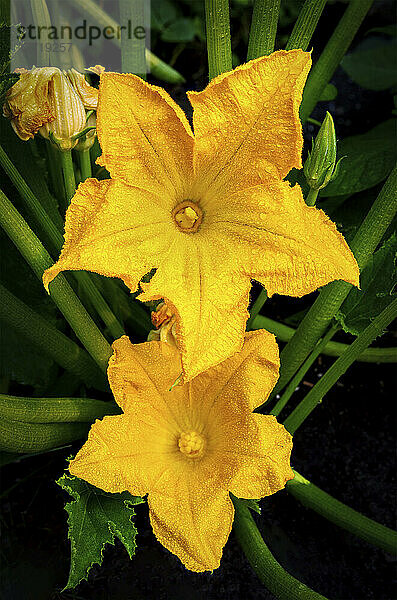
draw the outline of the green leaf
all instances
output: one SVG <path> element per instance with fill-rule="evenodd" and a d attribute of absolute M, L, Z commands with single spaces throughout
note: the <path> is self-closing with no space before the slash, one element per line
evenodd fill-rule
<path fill-rule="evenodd" d="M 395 37 L 397 36 L 397 27 L 395 24 L 391 24 L 381 27 L 377 27 L 373 28 L 366 32 L 366 35 L 369 35 L 371 33 L 379 33 L 383 35 Z"/>
<path fill-rule="evenodd" d="M 335 99 L 337 97 L 338 91 L 335 85 L 328 83 L 321 94 L 319 101 L 331 101 Z"/>
<path fill-rule="evenodd" d="M 394 39 L 390 41 L 378 40 L 371 39 L 364 42 L 353 52 L 345 56 L 341 62 L 341 66 L 354 81 L 364 88 L 374 90 L 385 90 L 397 85 L 397 43 Z"/>
<path fill-rule="evenodd" d="M 65 589 L 76 587 L 82 579 L 86 579 L 91 568 L 95 563 L 102 564 L 105 543 L 114 544 L 115 536 L 122 542 L 131 558 L 135 554 L 137 530 L 132 522 L 132 518 L 135 514 L 133 506 L 143 502 L 143 498 L 131 496 L 127 491 L 120 494 L 111 494 L 103 491 L 77 478 L 64 474 L 56 483 L 71 495 L 73 500 L 66 504 L 65 508 L 68 513 L 68 521 L 69 529 L 68 536 L 71 541 L 71 563 L 69 577 Z"/>
<path fill-rule="evenodd" d="M 151 25 L 153 30 L 161 30 L 169 23 L 176 20 L 179 15 L 179 11 L 177 6 L 170 0 L 152 0 L 151 5 Z"/>
<path fill-rule="evenodd" d="M 397 235 L 393 234 L 378 251 L 374 253 L 369 262 L 362 272 L 360 280 L 361 289 L 353 288 L 337 315 L 338 320 L 346 332 L 357 335 L 365 329 L 377 315 L 381 313 L 396 296 L 393 290 L 397 284 L 397 270 L 395 262 L 397 250 Z"/>
<path fill-rule="evenodd" d="M 396 147 L 397 122 L 394 118 L 383 122 L 364 134 L 346 138 L 338 144 L 338 157 L 347 156 L 341 163 L 337 177 L 319 192 L 321 197 L 335 196 L 356 193 L 374 186 L 386 179 L 395 164 L 397 152 Z"/>
<path fill-rule="evenodd" d="M 194 20 L 190 18 L 179 18 L 164 28 L 161 34 L 161 39 L 166 42 L 180 43 L 183 42 L 189 42 L 193 40 L 196 34 L 196 25 Z"/>

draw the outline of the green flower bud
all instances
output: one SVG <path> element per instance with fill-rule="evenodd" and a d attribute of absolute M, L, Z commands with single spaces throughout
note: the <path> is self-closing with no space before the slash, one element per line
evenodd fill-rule
<path fill-rule="evenodd" d="M 332 117 L 327 110 L 326 116 L 322 124 L 314 142 L 312 140 L 312 151 L 309 155 L 304 165 L 304 172 L 307 182 L 311 189 L 318 190 L 323 188 L 336 177 L 341 158 L 336 164 L 336 157 L 337 153 L 335 129 Z"/>

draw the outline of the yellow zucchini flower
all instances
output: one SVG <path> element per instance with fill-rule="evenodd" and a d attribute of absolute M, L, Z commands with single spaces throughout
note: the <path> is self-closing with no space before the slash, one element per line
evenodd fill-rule
<path fill-rule="evenodd" d="M 180 353 L 169 344 L 157 341 L 133 345 L 125 335 L 113 344 L 114 353 L 109 363 L 108 378 L 115 398 L 124 414 L 98 419 L 91 428 L 88 439 L 69 466 L 70 473 L 108 492 L 115 493 L 127 490 L 134 495 L 148 495 L 150 521 L 156 538 L 169 550 L 177 555 L 187 568 L 194 571 L 214 570 L 219 566 L 223 549 L 232 527 L 234 511 L 229 492 L 240 498 L 259 498 L 278 492 L 293 475 L 289 462 L 292 445 L 292 437 L 273 416 L 256 414 L 251 411 L 267 398 L 278 377 L 279 359 L 277 344 L 271 334 L 263 330 L 246 334 L 242 351 L 187 383 L 169 390 L 181 370 Z"/>
<path fill-rule="evenodd" d="M 282 51 L 254 60 L 216 78 L 201 92 L 188 92 L 193 109 L 193 132 L 183 112 L 163 89 L 149 84 L 131 74 L 102 73 L 100 82 L 97 131 L 103 154 L 99 162 L 109 170 L 112 179 L 101 181 L 90 179 L 80 185 L 67 212 L 64 247 L 58 262 L 44 274 L 46 288 L 59 271 L 85 269 L 108 276 L 119 277 L 135 292 L 142 277 L 153 268 L 157 269 L 149 283 L 142 283 L 141 301 L 163 299 L 176 316 L 176 335 L 186 381 L 224 360 L 242 347 L 252 278 L 263 284 L 268 293 L 302 296 L 331 281 L 341 279 L 357 286 L 359 275 L 357 264 L 344 239 L 322 211 L 305 204 L 300 187 L 282 180 L 293 167 L 301 168 L 302 135 L 298 112 L 303 88 L 311 62 L 310 54 L 300 50 Z"/>

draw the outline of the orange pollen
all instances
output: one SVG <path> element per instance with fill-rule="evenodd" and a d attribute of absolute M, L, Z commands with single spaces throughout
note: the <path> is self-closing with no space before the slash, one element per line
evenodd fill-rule
<path fill-rule="evenodd" d="M 188 432 L 182 432 L 178 440 L 178 446 L 181 452 L 190 458 L 200 457 L 203 454 L 205 446 L 205 441 L 204 437 L 195 431 Z"/>
<path fill-rule="evenodd" d="M 173 209 L 172 214 L 175 223 L 180 230 L 186 233 L 194 233 L 198 231 L 203 218 L 203 212 L 199 206 L 190 200 L 187 200 L 180 203 Z"/>

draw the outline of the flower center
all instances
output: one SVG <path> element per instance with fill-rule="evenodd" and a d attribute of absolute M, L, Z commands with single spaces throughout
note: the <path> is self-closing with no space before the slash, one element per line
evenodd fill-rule
<path fill-rule="evenodd" d="M 190 200 L 186 200 L 178 204 L 172 211 L 172 216 L 178 228 L 185 233 L 193 233 L 197 231 L 202 221 L 203 213 L 199 206 Z"/>
<path fill-rule="evenodd" d="M 199 457 L 203 454 L 205 445 L 205 440 L 203 436 L 198 433 L 194 431 L 188 432 L 182 432 L 178 440 L 178 445 L 181 452 L 190 458 Z"/>

